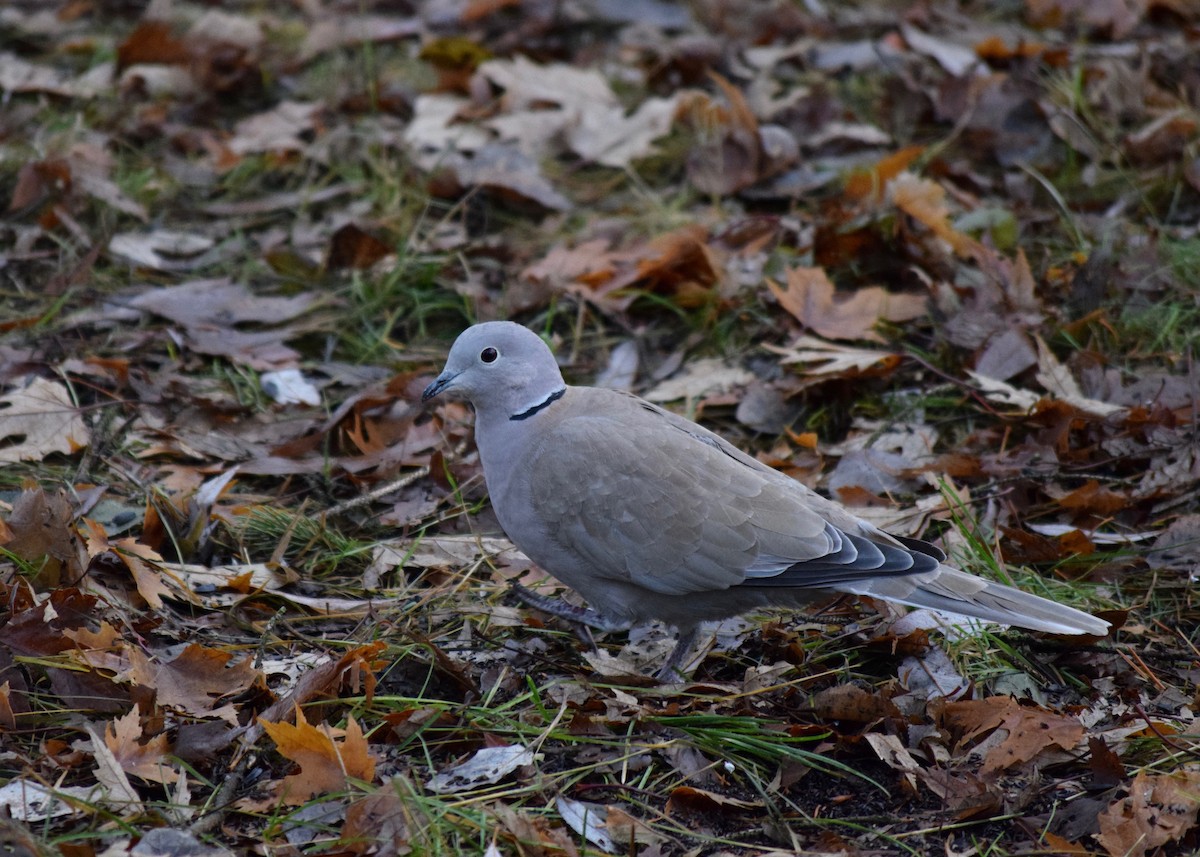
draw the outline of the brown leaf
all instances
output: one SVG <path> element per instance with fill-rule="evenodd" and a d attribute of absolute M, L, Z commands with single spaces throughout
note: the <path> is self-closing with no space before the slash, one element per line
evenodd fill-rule
<path fill-rule="evenodd" d="M 352 223 L 347 223 L 336 231 L 331 238 L 327 262 L 328 267 L 333 270 L 346 269 L 368 269 L 394 251 L 390 246 Z"/>
<path fill-rule="evenodd" d="M 13 703 L 13 690 L 10 685 L 10 681 L 6 680 L 0 687 L 0 732 L 13 732 L 17 727 L 15 716 L 14 705 L 19 709 L 23 706 L 19 703 Z"/>
<path fill-rule="evenodd" d="M 182 64 L 189 62 L 190 54 L 186 41 L 173 35 L 171 25 L 165 22 L 156 20 L 146 20 L 141 23 L 117 49 L 118 72 L 136 64 Z"/>
<path fill-rule="evenodd" d="M 1130 499 L 1125 495 L 1101 486 L 1094 478 L 1066 495 L 1058 498 L 1058 503 L 1065 508 L 1090 513 L 1102 517 L 1108 517 L 1130 506 Z"/>
<path fill-rule="evenodd" d="M 942 186 L 931 180 L 918 177 L 910 173 L 902 173 L 889 183 L 888 191 L 893 202 L 898 208 L 924 225 L 948 244 L 959 257 L 971 257 L 975 255 L 977 242 L 949 224 L 949 210 L 945 202 L 945 191 Z"/>
<path fill-rule="evenodd" d="M 579 857 L 579 852 L 570 833 L 560 825 L 554 825 L 546 818 L 526 812 L 520 813 L 506 804 L 498 803 L 493 806 L 492 811 L 503 826 L 503 835 L 515 843 L 519 843 L 519 853 L 525 857 Z"/>
<path fill-rule="evenodd" d="M 262 296 L 253 293 L 244 285 L 226 277 L 207 280 L 196 280 L 165 288 L 150 288 L 130 301 L 131 307 L 159 315 L 183 326 L 211 325 L 224 328 L 237 324 L 278 324 L 299 318 L 311 311 L 320 298 L 317 294 L 307 292 L 285 296 Z"/>
<path fill-rule="evenodd" d="M 541 260 L 525 269 L 521 275 L 524 279 L 562 289 L 570 283 L 576 282 L 591 286 L 598 286 L 613 278 L 616 274 L 615 255 L 609 249 L 611 243 L 603 238 L 583 242 L 570 249 L 560 244 L 552 248 Z"/>
<path fill-rule="evenodd" d="M 166 662 L 153 661 L 136 648 L 129 650 L 131 665 L 127 677 L 136 684 L 157 690 L 157 701 L 161 706 L 176 708 L 195 716 L 213 716 L 217 706 L 222 700 L 245 690 L 261 677 L 261 672 L 254 668 L 248 656 L 231 666 L 232 654 L 214 649 L 209 649 L 193 643 L 174 659 Z"/>
<path fill-rule="evenodd" d="M 971 743 L 996 729 L 1004 729 L 1008 736 L 987 753 L 980 771 L 983 777 L 1032 760 L 1042 751 L 1052 746 L 1073 750 L 1087 732 L 1077 718 L 1059 714 L 1043 708 L 1022 706 L 1014 698 L 997 696 L 988 699 L 946 703 L 944 717 L 957 729 L 964 730 L 962 744 Z"/>
<path fill-rule="evenodd" d="M 925 152 L 925 146 L 910 146 L 901 149 L 877 162 L 869 168 L 857 170 L 850 175 L 845 185 L 845 195 L 852 200 L 879 199 L 884 193 L 889 183 L 905 170 Z"/>
<path fill-rule="evenodd" d="M 723 93 L 727 102 L 721 103 L 702 93 L 694 93 L 684 106 L 684 112 L 696 134 L 696 142 L 687 159 L 687 171 L 690 182 L 702 193 L 724 195 L 743 189 L 759 179 L 762 154 L 757 120 L 741 92 L 724 78 L 714 72 L 709 73 Z"/>
<path fill-rule="evenodd" d="M 643 290 L 670 295 L 682 306 L 698 306 L 710 302 L 713 290 L 721 284 L 724 267 L 722 253 L 710 243 L 707 229 L 695 223 L 660 235 L 646 243 L 624 251 L 605 254 L 596 242 L 581 248 L 579 258 L 559 258 L 566 271 L 575 270 L 575 293 L 608 309 L 625 310 L 637 296 L 624 291 L 636 286 Z M 536 272 L 548 276 L 553 269 Z M 596 253 L 591 262 L 586 259 Z"/>
<path fill-rule="evenodd" d="M 1195 825 L 1200 804 L 1200 771 L 1180 770 L 1166 774 L 1154 776 L 1140 771 L 1130 784 L 1128 796 L 1113 802 L 1099 817 L 1100 833 L 1096 839 L 1112 857 L 1143 857 L 1151 851 L 1181 838 Z"/>
<path fill-rule="evenodd" d="M 1096 789 L 1105 788 L 1115 788 L 1125 780 L 1125 770 L 1119 756 L 1108 747 L 1102 738 L 1092 737 L 1088 741 L 1090 754 L 1089 766 L 1091 770 L 1093 779 L 1092 788 Z"/>
<path fill-rule="evenodd" d="M 126 566 L 134 580 L 139 593 L 149 606 L 156 610 L 162 608 L 162 596 L 171 594 L 171 589 L 163 582 L 160 569 L 151 563 L 162 563 L 161 555 L 132 538 L 122 538 L 111 542 L 101 525 L 85 517 L 84 523 L 88 530 L 87 547 L 89 556 L 94 557 L 110 551 Z"/>
<path fill-rule="evenodd" d="M 106 725 L 104 736 L 105 743 L 125 773 L 135 775 L 146 781 L 163 784 L 177 782 L 179 774 L 167 758 L 171 750 L 166 734 L 160 734 L 141 744 L 142 731 L 138 710 L 135 706 L 123 717 L 116 718 Z"/>
<path fill-rule="evenodd" d="M 898 713 L 894 703 L 877 693 L 871 693 L 853 684 L 842 684 L 820 691 L 812 696 L 810 705 L 815 715 L 823 721 L 835 720 L 859 723 L 871 723 L 885 717 L 894 716 Z"/>
<path fill-rule="evenodd" d="M 1123 146 L 1132 162 L 1142 165 L 1151 165 L 1175 161 L 1182 155 L 1188 144 L 1196 138 L 1198 125 L 1196 118 L 1188 111 L 1180 109 L 1159 117 L 1143 128 L 1127 136 L 1124 141 Z"/>
<path fill-rule="evenodd" d="M 52 589 L 81 577 L 87 562 L 86 553 L 71 524 L 73 514 L 70 504 L 62 494 L 48 495 L 40 487 L 23 491 L 14 502 L 6 526 L 8 536 L 4 544 L 7 550 L 37 570 L 36 581 Z"/>
<path fill-rule="evenodd" d="M 879 320 L 903 321 L 921 317 L 927 312 L 927 299 L 920 295 L 888 292 L 877 286 L 858 289 L 850 296 L 836 297 L 834 286 L 822 268 L 795 267 L 786 272 L 786 291 L 769 279 L 768 285 L 783 308 L 816 333 L 831 339 L 884 341 L 873 329 Z"/>
<path fill-rule="evenodd" d="M 664 811 L 668 816 L 683 815 L 711 816 L 717 814 L 737 814 L 761 809 L 761 804 L 726 796 L 712 791 L 686 786 L 680 786 L 671 791 Z"/>
<path fill-rule="evenodd" d="M 1025 0 L 1028 18 L 1033 25 L 1042 28 L 1057 29 L 1081 25 L 1105 32 L 1114 40 L 1119 40 L 1129 35 L 1136 26 L 1148 4 L 1138 0 Z"/>
<path fill-rule="evenodd" d="M 361 729 L 353 717 L 348 718 L 347 728 L 343 732 L 326 726 L 314 727 L 305 720 L 299 704 L 295 708 L 295 723 L 257 721 L 274 742 L 282 756 L 300 765 L 300 771 L 285 778 L 280 792 L 283 802 L 289 805 L 300 805 L 315 796 L 343 790 L 350 778 L 373 782 L 376 762 L 370 752 Z"/>
<path fill-rule="evenodd" d="M 382 788 L 364 798 L 355 801 L 348 806 L 340 838 L 343 845 L 350 853 L 377 855 L 381 857 L 399 857 L 410 854 L 408 825 L 411 812 L 393 786 Z"/>

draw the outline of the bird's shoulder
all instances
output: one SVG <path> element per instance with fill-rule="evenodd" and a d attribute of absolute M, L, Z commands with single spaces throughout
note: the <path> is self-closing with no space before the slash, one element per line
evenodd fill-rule
<path fill-rule="evenodd" d="M 716 463 L 750 469 L 759 473 L 774 473 L 770 469 L 723 438 L 688 419 L 629 393 L 611 389 L 591 387 L 568 387 L 562 402 L 563 407 L 543 432 L 543 446 L 558 448 L 563 444 L 590 449 L 601 456 L 599 463 L 607 467 L 666 455 L 672 458 L 699 455 L 710 468 Z M 628 453 L 625 457 L 609 458 L 606 453 Z M 638 450 L 640 455 L 627 455 Z"/>

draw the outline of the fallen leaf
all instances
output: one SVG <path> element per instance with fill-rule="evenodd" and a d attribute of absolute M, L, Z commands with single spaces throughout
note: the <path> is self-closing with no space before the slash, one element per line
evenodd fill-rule
<path fill-rule="evenodd" d="M 346 809 L 346 819 L 342 827 L 340 838 L 345 848 L 352 853 L 382 857 L 400 857 L 410 852 L 409 843 L 409 821 L 412 811 L 393 783 L 350 804 Z M 412 788 L 411 783 L 406 783 L 406 787 Z"/>
<path fill-rule="evenodd" d="M 1141 770 L 1130 783 L 1128 796 L 1114 801 L 1099 817 L 1100 832 L 1096 839 L 1111 857 L 1141 857 L 1160 847 L 1183 838 L 1195 825 L 1200 804 L 1200 771 L 1185 769 L 1153 776 Z"/>
<path fill-rule="evenodd" d="M 161 555 L 132 538 L 110 540 L 102 527 L 95 522 L 85 518 L 84 523 L 88 530 L 87 547 L 89 556 L 94 557 L 110 551 L 127 567 L 134 580 L 139 593 L 150 607 L 157 610 L 162 608 L 162 595 L 170 596 L 173 592 L 163 581 L 157 565 L 162 563 Z"/>
<path fill-rule="evenodd" d="M 991 747 L 986 754 L 980 770 L 981 777 L 993 774 L 1030 761 L 1043 751 L 1053 746 L 1069 751 L 1074 750 L 1088 732 L 1078 718 L 1060 714 L 1040 707 L 1024 706 L 1011 697 L 994 696 L 986 699 L 947 703 L 944 709 L 945 718 L 955 728 L 963 731 L 962 741 L 964 745 L 971 744 L 994 730 L 1001 729 L 1007 733 L 1003 741 Z"/>
<path fill-rule="evenodd" d="M 761 803 L 731 797 L 708 790 L 685 786 L 680 786 L 671 790 L 664 812 L 669 816 L 685 813 L 707 816 L 717 813 L 741 813 L 761 810 Z"/>
<path fill-rule="evenodd" d="M 90 434 L 65 385 L 57 381 L 35 377 L 24 386 L 11 391 L 0 398 L 0 462 L 39 461 L 52 453 L 74 454 L 89 444 Z"/>
<path fill-rule="evenodd" d="M 1097 480 L 1092 479 L 1073 491 L 1056 498 L 1058 503 L 1065 508 L 1077 511 L 1087 512 L 1102 517 L 1107 518 L 1128 507 L 1133 501 L 1126 495 L 1101 486 Z"/>
<path fill-rule="evenodd" d="M 837 296 L 832 283 L 822 268 L 794 267 L 786 272 L 786 290 L 769 279 L 768 285 L 782 307 L 803 324 L 822 336 L 832 339 L 866 340 L 882 342 L 883 338 L 872 329 L 880 320 L 905 321 L 924 316 L 927 312 L 927 298 L 921 295 L 889 292 L 878 286 L 858 289 L 849 295 Z"/>
<path fill-rule="evenodd" d="M 753 373 L 740 367 L 732 366 L 718 358 L 704 358 L 687 363 L 682 370 L 645 393 L 643 397 L 650 402 L 667 402 L 679 400 L 693 400 L 730 391 L 756 380 Z"/>
<path fill-rule="evenodd" d="M 203 254 L 214 247 L 217 242 L 206 236 L 172 230 L 159 229 L 143 233 L 120 233 L 113 235 L 109 243 L 109 252 L 141 267 L 164 271 L 190 271 L 202 264 Z"/>
<path fill-rule="evenodd" d="M 100 64 L 81 76 L 72 78 L 55 68 L 31 62 L 14 53 L 3 51 L 0 55 L 0 91 L 18 93 L 41 92 L 71 98 L 92 98 L 107 92 L 111 92 L 115 66 L 111 63 Z"/>
<path fill-rule="evenodd" d="M 1036 27 L 1057 29 L 1081 25 L 1105 32 L 1114 40 L 1122 40 L 1133 31 L 1148 5 L 1140 0 L 1024 0 L 1029 21 Z"/>
<path fill-rule="evenodd" d="M 355 719 L 350 716 L 340 742 L 328 726 L 315 727 L 306 721 L 300 707 L 295 705 L 295 723 L 275 722 L 260 719 L 258 723 L 275 743 L 280 754 L 299 765 L 300 771 L 285 778 L 280 789 L 281 800 L 288 805 L 302 805 L 313 797 L 344 790 L 349 779 L 373 782 L 376 762 Z"/>
<path fill-rule="evenodd" d="M 1038 368 L 1037 379 L 1045 389 L 1058 399 L 1086 414 L 1104 419 L 1129 412 L 1127 408 L 1100 401 L 1084 396 L 1078 384 L 1066 366 L 1059 361 L 1040 337 L 1035 337 L 1038 350 Z"/>
<path fill-rule="evenodd" d="M 394 16 L 349 14 L 333 13 L 309 27 L 299 51 L 299 61 L 305 63 L 322 53 L 339 48 L 363 44 L 397 41 L 415 36 L 421 33 L 424 27 L 419 18 Z"/>
<path fill-rule="evenodd" d="M 482 786 L 494 784 L 519 768 L 534 764 L 541 757 L 529 748 L 519 745 L 509 745 L 500 747 L 484 747 L 467 760 L 437 773 L 427 781 L 426 786 L 435 793 L 448 794 L 472 790 Z"/>
<path fill-rule="evenodd" d="M 159 734 L 142 743 L 142 730 L 138 710 L 135 706 L 124 716 L 113 719 L 105 727 L 104 742 L 123 771 L 147 781 L 162 784 L 176 783 L 179 779 L 179 773 L 167 757 L 171 750 L 166 734 Z"/>
<path fill-rule="evenodd" d="M 903 782 L 910 793 L 916 794 L 917 784 L 916 775 L 922 772 L 920 766 L 900 740 L 898 736 L 875 733 L 867 733 L 864 737 L 867 743 L 882 762 L 901 774 Z"/>
<path fill-rule="evenodd" d="M 902 172 L 888 184 L 888 195 L 895 206 L 927 227 L 938 237 L 947 242 L 956 255 L 963 257 L 975 256 L 977 242 L 954 228 L 949 222 L 950 213 L 945 201 L 945 189 L 930 179 L 921 178 L 909 172 Z"/>
<path fill-rule="evenodd" d="M 1000 404 L 1017 408 L 1023 414 L 1028 414 L 1035 408 L 1042 398 L 1031 391 L 1020 389 L 1004 381 L 984 376 L 972 370 L 967 370 L 967 374 L 975 383 L 988 400 Z"/>
<path fill-rule="evenodd" d="M 905 40 L 913 51 L 932 58 L 949 74 L 956 77 L 962 77 L 980 65 L 980 59 L 975 49 L 928 34 L 907 23 L 901 23 L 901 32 Z"/>
<path fill-rule="evenodd" d="M 128 817 L 141 814 L 144 810 L 141 800 L 113 753 L 97 733 L 89 726 L 84 726 L 91 739 L 95 767 L 93 773 L 103 792 L 102 802 L 120 817 Z"/>
<path fill-rule="evenodd" d="M 693 93 L 683 105 L 683 112 L 694 131 L 696 139 L 687 160 L 688 179 L 702 193 L 717 195 L 729 194 L 745 188 L 758 180 L 763 155 L 758 121 L 742 93 L 727 80 L 714 72 L 710 75 L 724 95 L 723 103 L 701 92 Z"/>
<path fill-rule="evenodd" d="M 901 359 L 899 354 L 877 350 L 859 348 L 831 343 L 805 334 L 786 347 L 764 344 L 765 349 L 781 356 L 780 365 L 803 364 L 806 376 L 843 376 L 854 377 L 866 374 L 883 374 L 896 368 Z"/>
<path fill-rule="evenodd" d="M 247 689 L 262 678 L 261 672 L 252 666 L 250 657 L 243 657 L 231 666 L 232 654 L 191 643 L 176 657 L 170 660 L 152 660 L 135 647 L 130 649 L 131 666 L 125 677 L 136 684 L 157 690 L 157 704 L 201 717 L 226 716 L 216 708 L 222 701 Z"/>

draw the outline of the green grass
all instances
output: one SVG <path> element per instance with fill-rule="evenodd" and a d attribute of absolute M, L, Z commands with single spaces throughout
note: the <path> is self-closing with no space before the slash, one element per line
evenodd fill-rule
<path fill-rule="evenodd" d="M 307 576 L 322 578 L 334 573 L 351 574 L 368 564 L 375 543 L 346 536 L 331 522 L 305 512 L 301 509 L 294 510 L 265 505 L 255 505 L 238 518 L 233 535 L 240 547 L 256 562 L 273 558 L 281 547 L 287 547 L 280 559 L 285 559 L 294 566 L 304 566 Z"/>

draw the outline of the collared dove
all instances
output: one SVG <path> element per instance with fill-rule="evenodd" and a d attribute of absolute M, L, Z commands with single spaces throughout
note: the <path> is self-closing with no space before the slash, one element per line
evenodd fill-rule
<path fill-rule="evenodd" d="M 492 504 L 504 532 L 532 561 L 586 598 L 590 611 L 537 595 L 531 603 L 554 614 L 604 630 L 624 629 L 646 620 L 659 619 L 679 629 L 679 642 L 658 675 L 668 679 L 693 645 L 698 624 L 769 606 L 799 607 L 831 592 L 851 593 L 1058 634 L 1106 635 L 1109 623 L 1086 613 L 949 567 L 944 552 L 927 542 L 890 535 L 748 455 L 713 432 L 628 393 L 608 389 L 566 385 L 551 350 L 536 334 L 513 322 L 487 322 L 467 328 L 453 344 L 443 372 L 423 391 L 423 401 L 448 392 L 470 400 L 476 410 L 475 436 Z"/>

